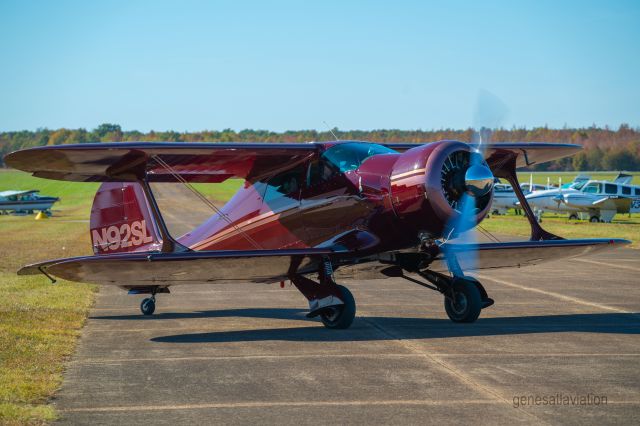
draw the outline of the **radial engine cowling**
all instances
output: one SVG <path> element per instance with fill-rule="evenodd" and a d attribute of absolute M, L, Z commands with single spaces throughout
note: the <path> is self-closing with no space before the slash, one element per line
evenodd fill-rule
<path fill-rule="evenodd" d="M 442 141 L 416 147 L 403 153 L 394 165 L 391 177 L 391 195 L 394 211 L 410 227 L 417 231 L 426 231 L 434 237 L 441 237 L 448 224 L 459 222 L 458 227 L 464 222 L 458 220 L 461 214 L 463 198 L 473 201 L 473 209 L 469 220 L 463 228 L 471 228 L 484 219 L 489 211 L 493 196 L 493 176 L 485 161 L 465 143 L 456 141 Z M 455 229 L 456 233 L 466 229 Z"/>

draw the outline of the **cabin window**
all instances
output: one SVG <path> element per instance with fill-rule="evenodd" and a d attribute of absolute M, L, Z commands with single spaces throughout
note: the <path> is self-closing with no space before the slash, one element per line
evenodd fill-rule
<path fill-rule="evenodd" d="M 608 194 L 617 194 L 617 185 L 613 184 L 605 184 L 605 193 Z"/>
<path fill-rule="evenodd" d="M 625 195 L 631 195 L 631 189 L 630 187 L 622 186 L 622 194 Z"/>
<path fill-rule="evenodd" d="M 597 193 L 601 192 L 600 188 L 600 184 L 596 183 L 591 183 L 584 187 L 583 192 L 588 193 Z"/>
<path fill-rule="evenodd" d="M 640 188 L 635 188 L 634 191 L 636 196 L 640 196 Z"/>
<path fill-rule="evenodd" d="M 281 173 L 270 178 L 268 182 L 264 197 L 264 201 L 268 203 L 269 202 L 282 197 L 286 197 L 298 199 L 299 197 L 301 186 L 301 178 L 303 167 L 299 166 L 294 169 Z"/>
<path fill-rule="evenodd" d="M 326 182 L 330 181 L 333 177 L 340 173 L 334 168 L 335 167 L 322 159 L 317 161 L 312 162 L 309 166 L 307 174 L 307 187 L 310 187 L 319 183 Z"/>
<path fill-rule="evenodd" d="M 396 153 L 396 151 L 378 144 L 374 144 L 355 142 L 349 142 L 335 145 L 322 154 L 321 158 L 325 160 L 336 168 L 340 172 L 344 172 L 357 169 L 366 159 L 374 155 L 383 154 Z"/>

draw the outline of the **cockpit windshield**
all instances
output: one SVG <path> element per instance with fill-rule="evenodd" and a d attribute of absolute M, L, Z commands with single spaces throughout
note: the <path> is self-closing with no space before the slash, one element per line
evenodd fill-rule
<path fill-rule="evenodd" d="M 340 172 L 344 172 L 357 169 L 366 159 L 374 155 L 383 154 L 396 153 L 396 151 L 378 144 L 355 142 L 348 142 L 335 145 L 322 154 L 321 158 L 333 166 L 337 168 Z"/>
<path fill-rule="evenodd" d="M 569 187 L 569 188 L 577 190 L 579 190 L 589 181 L 579 181 L 572 183 Z"/>

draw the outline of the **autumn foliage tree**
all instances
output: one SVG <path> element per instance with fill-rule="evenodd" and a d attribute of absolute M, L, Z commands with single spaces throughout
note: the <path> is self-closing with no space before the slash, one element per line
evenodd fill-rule
<path fill-rule="evenodd" d="M 0 132 L 0 154 L 4 155 L 12 151 L 35 146 L 128 141 L 205 142 L 248 142 L 295 143 L 313 141 L 333 140 L 335 136 L 330 131 L 302 130 L 279 132 L 248 129 L 237 131 L 231 129 L 215 130 L 205 130 L 197 132 L 157 131 L 141 132 L 134 130 L 124 132 L 119 124 L 104 123 L 90 131 L 83 129 L 38 129 L 34 131 Z M 491 140 L 496 143 L 509 141 L 522 142 L 548 142 L 581 144 L 585 149 L 574 156 L 535 166 L 533 170 L 621 170 L 636 171 L 640 170 L 640 129 L 623 124 L 614 130 L 607 127 L 569 128 L 555 129 L 546 127 L 501 129 L 493 130 Z M 338 138 L 346 140 L 361 140 L 381 142 L 423 143 L 447 139 L 471 141 L 474 129 L 405 130 L 393 129 L 383 129 L 366 131 L 358 130 L 342 131 L 336 128 L 332 130 Z"/>

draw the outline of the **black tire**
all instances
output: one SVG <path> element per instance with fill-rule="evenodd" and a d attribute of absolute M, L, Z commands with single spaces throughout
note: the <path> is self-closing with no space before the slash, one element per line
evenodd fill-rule
<path fill-rule="evenodd" d="M 356 307 L 355 300 L 351 292 L 345 286 L 337 285 L 341 293 L 341 298 L 344 304 L 329 308 L 320 314 L 320 317 L 325 327 L 331 329 L 346 329 L 350 327 L 355 317 L 356 311 Z"/>
<path fill-rule="evenodd" d="M 572 214 L 569 216 L 569 220 L 578 220 L 578 216 L 574 214 Z"/>
<path fill-rule="evenodd" d="M 444 301 L 445 311 L 452 322 L 469 323 L 475 322 L 479 316 L 482 308 L 482 299 L 480 291 L 473 281 L 464 279 L 456 279 L 453 284 L 453 292 L 456 299 L 456 304 L 447 296 Z"/>
<path fill-rule="evenodd" d="M 140 307 L 141 311 L 144 315 L 151 315 L 154 313 L 155 309 L 155 302 L 153 298 L 145 298 L 141 303 Z"/>
<path fill-rule="evenodd" d="M 590 218 L 590 222 L 592 223 L 596 223 L 600 222 L 600 218 L 597 216 L 593 216 Z"/>

